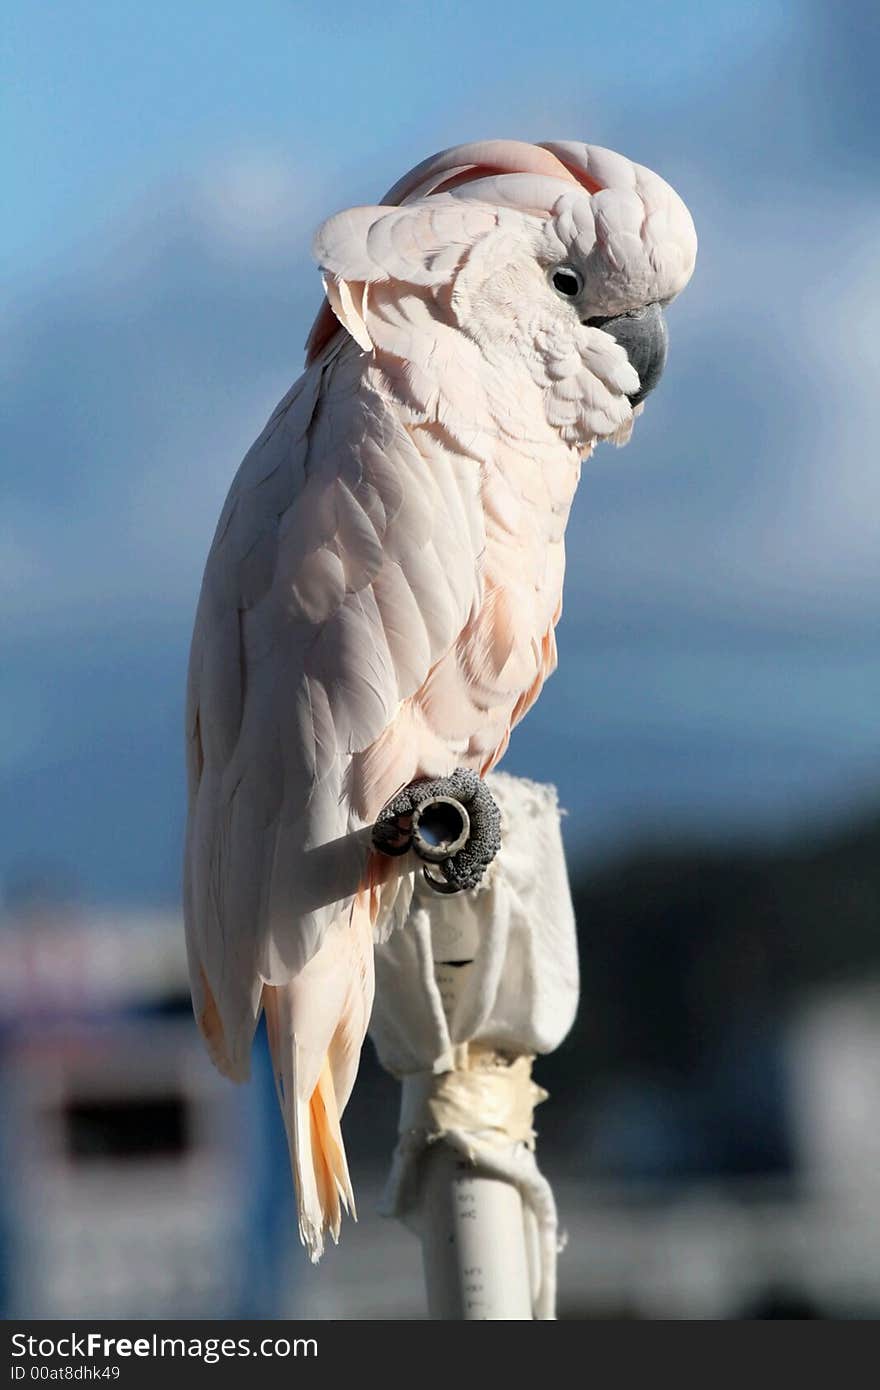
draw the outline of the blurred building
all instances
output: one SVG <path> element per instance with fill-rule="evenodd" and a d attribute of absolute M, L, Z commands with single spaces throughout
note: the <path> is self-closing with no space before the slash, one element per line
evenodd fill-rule
<path fill-rule="evenodd" d="M 191 1017 L 181 923 L 168 915 L 84 915 L 39 903 L 6 919 L 0 929 L 0 1054 L 3 1170 L 0 1263 L 5 1315 L 43 1318 L 272 1316 L 278 1310 L 279 1216 L 291 1233 L 286 1154 L 270 1121 L 275 1104 L 264 1050 L 257 1049 L 254 1086 L 236 1087 L 223 1080 L 208 1063 Z"/>
<path fill-rule="evenodd" d="M 801 1002 L 784 1032 L 782 1070 L 787 1080 L 786 1111 L 791 1128 L 791 1165 L 788 1171 L 737 1176 L 701 1174 L 684 1183 L 608 1182 L 575 1192 L 567 1181 L 557 1194 L 569 1231 L 569 1246 L 560 1263 L 561 1313 L 579 1317 L 839 1318 L 880 1317 L 880 984 L 824 990 Z"/>
<path fill-rule="evenodd" d="M 402 1227 L 375 1214 L 394 1133 L 395 1092 L 368 1049 L 346 1126 L 361 1214 L 317 1268 L 308 1267 L 296 1240 L 288 1163 L 263 1039 L 256 1048 L 253 1085 L 236 1088 L 212 1071 L 191 1018 L 181 924 L 173 915 L 75 913 L 47 905 L 10 914 L 0 925 L 0 1067 L 3 1099 L 0 1137 L 5 1181 L 0 1189 L 0 1279 L 5 1316 L 419 1318 L 425 1313 L 419 1245 Z M 743 1028 L 697 1076 L 696 1090 L 626 1077 L 580 1106 L 576 1070 L 556 1071 L 550 1100 L 539 1114 L 539 1157 L 554 1186 L 568 1244 L 559 1263 L 560 1316 L 571 1318 L 652 1318 L 877 1317 L 880 1304 L 880 986 L 838 985 L 803 994 L 775 1030 Z M 710 1151 L 694 1139 L 709 1127 L 720 1137 Z M 739 1126 L 757 1131 L 737 1145 L 725 1137 Z"/>

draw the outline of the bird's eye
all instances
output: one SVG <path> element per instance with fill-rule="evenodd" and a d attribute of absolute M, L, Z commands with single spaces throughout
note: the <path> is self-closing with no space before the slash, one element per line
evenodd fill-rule
<path fill-rule="evenodd" d="M 559 265 L 551 273 L 551 282 L 555 290 L 564 297 L 570 299 L 577 297 L 583 288 L 583 279 L 579 272 L 570 265 Z"/>

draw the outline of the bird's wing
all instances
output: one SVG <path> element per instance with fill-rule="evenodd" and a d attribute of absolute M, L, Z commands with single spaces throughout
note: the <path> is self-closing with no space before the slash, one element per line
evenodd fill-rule
<path fill-rule="evenodd" d="M 186 922 L 196 1009 L 218 1065 L 235 1075 L 244 1074 L 263 983 L 289 980 L 314 954 L 326 929 L 345 904 L 312 911 L 302 895 L 322 886 L 309 883 L 305 852 L 365 823 L 348 785 L 352 758 L 372 746 L 462 630 L 478 602 L 482 518 L 475 461 L 452 446 L 435 451 L 429 468 L 386 396 L 364 387 L 363 356 L 348 338 L 307 371 L 278 409 L 243 463 L 224 508 L 206 567 L 191 650 L 187 719 L 190 804 L 185 869 Z"/>

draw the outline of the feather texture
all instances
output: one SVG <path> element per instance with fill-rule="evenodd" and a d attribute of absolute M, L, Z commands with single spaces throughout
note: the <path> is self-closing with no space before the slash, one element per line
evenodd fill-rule
<path fill-rule="evenodd" d="M 192 643 L 187 704 L 189 805 L 184 883 L 186 927 L 195 1012 L 213 1059 L 229 1076 L 244 1078 L 259 1011 L 265 1009 L 299 1198 L 301 1235 L 315 1258 L 353 1200 L 338 1121 L 350 1093 L 373 998 L 372 943 L 384 892 L 377 866 L 368 869 L 355 897 L 339 899 L 313 851 L 371 822 L 395 791 L 417 777 L 446 775 L 461 764 L 483 772 L 495 765 L 556 662 L 554 627 L 561 609 L 565 525 L 583 460 L 598 439 L 627 437 L 639 378 L 614 337 L 584 323 L 549 288 L 548 268 L 576 259 L 595 315 L 617 313 L 678 292 L 691 273 L 695 243 L 689 216 L 672 190 L 654 175 L 607 151 L 564 141 L 545 147 L 485 141 L 435 155 L 396 185 L 382 205 L 350 209 L 328 219 L 314 240 L 328 299 L 310 336 L 308 369 L 276 409 L 233 481 L 207 562 Z"/>

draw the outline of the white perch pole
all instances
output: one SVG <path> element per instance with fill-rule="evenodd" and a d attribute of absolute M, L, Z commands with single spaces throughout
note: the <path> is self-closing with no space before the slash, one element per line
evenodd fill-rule
<path fill-rule="evenodd" d="M 530 1079 L 533 1055 L 553 1050 L 567 1033 L 576 1012 L 578 985 L 576 937 L 554 789 L 493 772 L 485 781 L 501 811 L 501 847 L 480 888 L 440 897 L 418 878 L 408 915 L 376 949 L 377 991 L 371 1031 L 382 1064 L 402 1082 L 400 1133 L 383 1205 L 385 1213 L 402 1219 L 421 1240 L 429 1316 L 438 1320 L 546 1320 L 555 1317 L 557 1221 L 552 1191 L 536 1164 L 533 1107 L 546 1096 Z"/>
<path fill-rule="evenodd" d="M 421 1238 L 429 1317 L 435 1320 L 533 1320 L 522 1198 L 518 1188 L 509 1181 L 489 1175 L 441 1140 L 429 1146 L 423 1161 Z M 472 922 L 456 923 L 451 902 L 443 920 L 435 914 L 431 936 L 435 978 L 448 1022 L 452 1023 L 457 1001 L 468 985 L 479 938 Z"/>
<path fill-rule="evenodd" d="M 442 1141 L 433 1144 L 426 1156 L 422 1190 L 423 1222 L 422 1247 L 429 1317 L 436 1320 L 533 1320 L 522 1201 L 519 1190 L 509 1182 L 482 1175 L 474 1165 Z"/>

